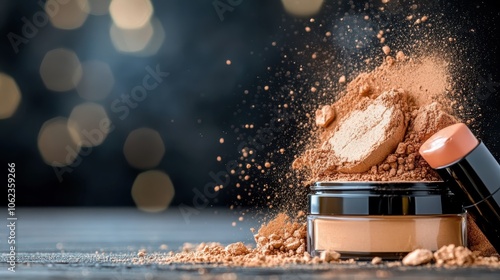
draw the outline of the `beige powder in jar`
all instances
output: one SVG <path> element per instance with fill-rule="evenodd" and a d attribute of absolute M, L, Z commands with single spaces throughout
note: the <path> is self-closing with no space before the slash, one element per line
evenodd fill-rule
<path fill-rule="evenodd" d="M 313 250 L 334 250 L 342 253 L 375 255 L 379 253 L 407 253 L 419 248 L 426 248 L 432 250 L 437 250 L 442 246 L 450 244 L 465 245 L 463 228 L 465 219 L 460 215 L 413 216 L 345 216 L 341 217 L 329 216 L 321 216 L 309 221 L 308 226 L 312 227 L 314 241 Z"/>

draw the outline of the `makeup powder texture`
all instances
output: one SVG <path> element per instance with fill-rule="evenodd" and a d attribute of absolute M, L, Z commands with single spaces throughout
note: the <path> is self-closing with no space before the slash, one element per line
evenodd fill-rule
<path fill-rule="evenodd" d="M 320 256 L 312 257 L 306 252 L 306 225 L 293 220 L 286 214 L 280 212 L 274 219 L 263 225 L 254 236 L 256 244 L 255 249 L 251 246 L 238 242 L 223 246 L 222 244 L 213 242 L 209 243 L 202 243 L 196 246 L 188 243 L 184 245 L 181 251 L 177 253 L 171 252 L 166 256 L 158 256 L 149 258 L 144 254 L 139 255 L 140 258 L 133 259 L 135 263 L 144 264 L 153 262 L 160 264 L 183 263 L 211 263 L 223 266 L 268 267 L 292 264 L 347 263 L 354 263 L 354 259 L 344 260 L 340 260 L 340 254 L 334 251 L 329 251 L 324 253 Z"/>
<path fill-rule="evenodd" d="M 353 111 L 341 121 L 334 132 L 332 137 L 327 141 L 323 148 L 330 148 L 334 157 L 338 164 L 338 170 L 342 172 L 351 173 L 363 172 L 382 161 L 389 153 L 395 149 L 398 144 L 403 138 L 407 127 L 408 111 L 405 92 L 400 91 L 391 90 L 383 93 L 374 100 L 364 100 L 357 105 L 361 108 L 357 108 Z"/>
<path fill-rule="evenodd" d="M 295 222 L 291 222 L 289 216 L 283 213 L 280 213 L 271 221 L 267 224 L 262 225 L 258 232 L 253 236 L 257 245 L 257 249 L 259 249 L 265 254 L 269 254 L 279 252 L 286 253 L 290 255 L 303 254 L 306 250 L 306 224 Z"/>
<path fill-rule="evenodd" d="M 387 56 L 381 65 L 370 72 L 361 73 L 348 84 L 343 92 L 337 93 L 338 97 L 334 103 L 323 105 L 321 111 L 327 106 L 329 112 L 334 110 L 335 117 L 320 123 L 316 120 L 316 127 L 313 131 L 305 150 L 297 155 L 292 168 L 302 174 L 301 178 L 305 187 L 316 181 L 438 181 L 442 180 L 417 152 L 422 143 L 439 130 L 460 121 L 452 109 L 455 104 L 452 81 L 446 60 L 437 55 L 410 57 L 398 51 L 395 58 Z M 494 254 L 495 250 L 470 218 L 468 224 L 468 246 L 486 255 Z M 382 97 L 389 101 L 392 97 L 392 102 L 381 102 Z M 393 125 L 383 125 L 389 123 Z"/>
<path fill-rule="evenodd" d="M 387 56 L 383 63 L 372 71 L 360 74 L 348 84 L 346 90 L 338 94 L 337 101 L 328 106 L 335 109 L 336 117 L 328 126 L 321 125 L 315 131 L 307 149 L 297 157 L 292 166 L 296 170 L 303 172 L 306 186 L 315 181 L 439 181 L 439 177 L 418 154 L 418 149 L 423 142 L 434 133 L 448 125 L 458 122 L 457 118 L 453 116 L 450 97 L 450 79 L 446 61 L 438 56 L 429 56 L 410 58 L 398 51 L 397 59 Z"/>
<path fill-rule="evenodd" d="M 272 221 L 262 225 L 255 237 L 257 245 L 256 247 L 240 242 L 225 245 L 215 242 L 211 242 L 196 244 L 187 243 L 177 252 L 171 251 L 167 253 L 149 252 L 141 249 L 134 258 L 114 258 L 112 262 L 121 263 L 131 263 L 137 265 L 201 264 L 216 266 L 271 267 L 304 264 L 326 264 L 330 263 L 341 264 L 356 264 L 355 259 L 340 259 L 341 255 L 337 251 L 326 250 L 318 256 L 312 257 L 306 252 L 301 249 L 306 240 L 305 224 L 298 222 L 285 214 L 280 212 Z M 409 253 L 403 262 L 397 261 L 383 261 L 380 257 L 375 257 L 372 265 L 383 265 L 387 267 L 406 265 L 412 266 L 425 264 L 446 267 L 469 266 L 477 266 L 500 267 L 500 262 L 496 256 L 484 257 L 461 246 L 446 245 L 433 252 L 419 249 L 415 252 Z M 299 244 L 297 249 L 293 249 L 296 245 L 290 244 Z"/>
<path fill-rule="evenodd" d="M 407 255 L 403 258 L 402 263 L 405 265 L 411 266 L 424 265 L 432 262 L 435 266 L 440 267 L 474 266 L 500 267 L 500 263 L 497 256 L 486 257 L 480 256 L 478 252 L 474 252 L 463 246 L 447 245 L 448 246 L 443 246 L 438 250 L 433 253 L 427 249 L 417 249 Z"/>
<path fill-rule="evenodd" d="M 469 215 L 467 219 L 467 225 L 468 225 L 467 229 L 468 247 L 473 251 L 477 251 L 486 256 L 497 254 L 496 250 L 479 228 L 474 221 Z"/>
<path fill-rule="evenodd" d="M 458 215 L 424 216 L 374 216 L 343 216 L 339 217 L 319 216 L 309 220 L 309 229 L 312 233 L 312 249 L 317 251 L 332 249 L 341 253 L 348 252 L 355 254 L 402 253 L 406 253 L 419 248 L 425 248 L 431 250 L 437 250 L 444 245 L 453 244 L 465 244 L 462 234 L 463 228 L 462 216 Z"/>

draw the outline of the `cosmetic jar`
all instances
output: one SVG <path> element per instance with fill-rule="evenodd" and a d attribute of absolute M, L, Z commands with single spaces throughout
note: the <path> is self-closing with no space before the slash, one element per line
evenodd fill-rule
<path fill-rule="evenodd" d="M 459 202 L 443 182 L 317 182 L 310 188 L 312 192 L 308 195 L 307 238 L 308 252 L 313 256 L 319 255 L 322 251 L 329 250 L 337 251 L 344 258 L 368 259 L 376 256 L 388 259 L 400 259 L 413 250 L 421 248 L 435 251 L 444 245 L 452 244 L 466 246 L 466 214 Z"/>

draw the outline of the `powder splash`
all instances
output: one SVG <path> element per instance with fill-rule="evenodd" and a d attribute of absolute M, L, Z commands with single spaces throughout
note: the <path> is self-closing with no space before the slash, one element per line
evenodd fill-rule
<path fill-rule="evenodd" d="M 448 125 L 458 122 L 447 105 L 450 104 L 450 96 L 446 82 L 449 78 L 445 62 L 438 57 L 409 58 L 398 51 L 399 60 L 388 56 L 381 66 L 370 72 L 362 73 L 347 85 L 347 89 L 338 100 L 329 106 L 335 108 L 338 118 L 325 128 L 319 128 L 308 149 L 295 160 L 293 167 L 298 170 L 306 171 L 306 185 L 316 181 L 439 181 L 439 177 L 418 154 L 418 149 L 423 142 L 434 133 Z M 388 100 L 387 95 L 391 92 L 398 92 L 399 99 L 392 98 Z M 341 153 L 346 156 L 339 156 L 336 146 L 343 147 Z M 387 102 L 379 102 L 384 96 Z"/>
<path fill-rule="evenodd" d="M 451 50 L 466 53 L 467 46 L 462 41 L 458 44 L 451 25 L 439 18 L 437 9 L 432 16 L 424 15 L 417 3 L 407 7 L 394 2 L 383 1 L 364 7 L 357 11 L 342 11 L 335 25 L 323 20 L 294 21 L 287 36 L 294 36 L 302 45 L 285 45 L 274 41 L 269 48 L 280 52 L 281 66 L 268 67 L 268 71 L 274 71 L 274 77 L 255 90 L 243 90 L 248 99 L 242 107 L 251 111 L 261 106 L 260 117 L 268 111 L 275 125 L 265 145 L 247 145 L 241 148 L 238 165 L 229 173 L 239 179 L 234 188 L 223 188 L 237 192 L 236 199 L 230 209 L 236 209 L 245 202 L 265 207 L 264 214 L 267 218 L 274 214 L 271 209 L 290 213 L 305 209 L 307 188 L 297 188 L 298 184 L 308 186 L 315 181 L 440 181 L 439 177 L 418 154 L 418 147 L 431 135 L 446 126 L 461 121 L 474 125 L 481 114 L 469 109 L 474 99 L 463 96 L 454 83 L 459 78 Z M 363 120 L 375 120 L 380 112 L 390 112 L 389 117 L 384 117 L 378 129 L 383 138 L 377 139 L 358 137 L 359 143 L 368 142 L 365 150 L 352 159 L 345 137 L 335 136 L 339 130 L 345 135 L 357 135 L 355 129 L 349 130 L 349 125 L 356 121 L 354 111 L 364 112 Z M 287 239 L 279 226 L 275 230 L 263 229 L 256 234 L 257 249 L 247 248 L 248 252 L 238 256 L 260 256 L 263 247 L 273 256 L 285 256 Z M 238 141 L 246 141 L 247 136 L 239 131 L 267 131 L 272 126 L 257 127 L 249 120 L 246 124 L 233 126 Z M 396 92 L 403 97 L 398 106 L 386 103 L 376 104 L 378 98 L 388 92 Z M 226 255 L 245 251 L 240 243 L 227 248 L 220 245 L 214 250 Z M 486 246 L 469 243 L 470 248 L 481 248 L 482 253 L 488 251 L 488 243 L 476 231 L 478 238 L 468 238 Z M 297 249 L 289 246 L 288 254 L 301 254 L 302 243 L 299 238 Z M 273 224 L 283 225 L 288 220 L 279 214 Z M 380 48 L 370 48 L 374 36 L 380 44 Z M 343 50 L 331 50 L 332 42 Z M 385 138 L 391 145 L 379 145 Z M 382 22 L 386 16 L 394 22 Z M 374 122 L 369 127 L 376 127 L 380 123 Z M 336 9 L 328 4 L 324 9 Z M 405 124 L 395 130 L 395 124 Z M 293 170 L 289 170 L 289 165 L 293 160 Z M 394 137 L 393 130 L 401 134 Z"/>

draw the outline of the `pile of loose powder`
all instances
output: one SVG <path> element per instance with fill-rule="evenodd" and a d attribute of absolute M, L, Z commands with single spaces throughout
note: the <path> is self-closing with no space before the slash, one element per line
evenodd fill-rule
<path fill-rule="evenodd" d="M 329 110 L 319 109 L 316 113 L 316 123 L 319 128 L 308 149 L 296 158 L 292 168 L 306 172 L 306 185 L 316 181 L 439 181 L 439 177 L 418 154 L 419 147 L 430 136 L 442 128 L 459 121 L 452 113 L 450 94 L 450 80 L 446 61 L 435 55 L 411 58 L 398 51 L 395 58 L 387 56 L 382 64 L 371 72 L 362 73 L 347 85 L 346 91 L 341 93 L 335 103 L 326 105 Z M 325 119 L 326 111 L 335 111 L 334 118 Z"/>
<path fill-rule="evenodd" d="M 392 152 L 403 138 L 407 127 L 407 121 L 409 113 L 407 103 L 407 95 L 402 91 L 391 90 L 383 93 L 374 100 L 364 100 L 357 105 L 355 110 L 353 111 L 341 121 L 334 132 L 332 137 L 323 145 L 322 149 L 329 151 L 331 159 L 336 163 L 339 171 L 347 173 L 357 173 L 367 171 L 374 165 L 385 159 L 390 152 Z"/>
<path fill-rule="evenodd" d="M 254 236 L 257 246 L 253 248 L 240 242 L 234 243 L 224 246 L 219 243 L 202 243 L 196 246 L 189 244 L 185 244 L 181 252 L 177 253 L 172 252 L 167 256 L 155 256 L 152 260 L 143 254 L 134 259 L 134 263 L 143 264 L 148 263 L 152 261 L 163 264 L 180 263 L 212 263 L 227 266 L 264 267 L 277 266 L 291 264 L 314 264 L 335 262 L 340 263 L 353 263 L 355 260 L 340 260 L 340 254 L 333 251 L 324 252 L 321 256 L 311 257 L 306 251 L 306 228 L 305 224 L 292 221 L 288 215 L 281 213 L 268 223 L 263 225 Z M 297 216 L 303 216 L 303 213 Z"/>

